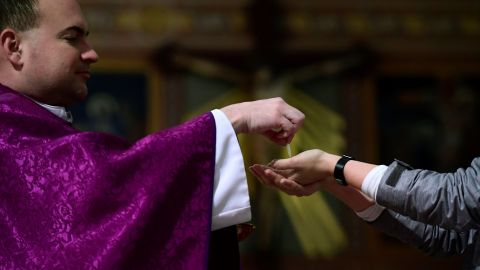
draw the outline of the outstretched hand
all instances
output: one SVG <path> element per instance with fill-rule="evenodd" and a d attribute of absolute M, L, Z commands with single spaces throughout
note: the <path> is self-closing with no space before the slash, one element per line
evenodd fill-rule
<path fill-rule="evenodd" d="M 329 154 L 320 150 L 308 150 L 288 159 L 275 160 L 266 165 L 262 165 L 256 164 L 250 167 L 253 174 L 265 185 L 277 188 L 291 195 L 304 196 L 312 194 L 327 180 L 333 180 L 332 176 L 335 158 Z"/>
<path fill-rule="evenodd" d="M 293 138 L 295 134 L 302 125 L 305 117 L 303 113 L 288 104 L 281 98 L 273 98 L 269 99 L 248 102 L 238 103 L 227 106 L 221 109 L 230 120 L 236 133 L 255 133 L 262 134 L 277 144 L 284 145 L 288 144 Z"/>
<path fill-rule="evenodd" d="M 249 168 L 252 173 L 256 176 L 261 183 L 267 186 L 276 188 L 290 195 L 303 196 L 307 196 L 312 194 L 317 191 L 320 186 L 320 182 L 315 182 L 311 184 L 306 185 L 302 185 L 298 183 L 290 177 L 285 175 L 292 173 L 287 171 L 281 172 L 275 170 L 270 167 L 265 165 L 255 164 Z"/>

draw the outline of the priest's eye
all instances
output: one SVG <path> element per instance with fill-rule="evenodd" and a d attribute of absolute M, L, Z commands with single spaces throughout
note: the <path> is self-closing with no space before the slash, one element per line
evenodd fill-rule
<path fill-rule="evenodd" d="M 78 38 L 73 36 L 67 36 L 69 37 L 64 37 L 64 41 L 65 40 L 70 43 L 74 43 L 78 41 Z"/>

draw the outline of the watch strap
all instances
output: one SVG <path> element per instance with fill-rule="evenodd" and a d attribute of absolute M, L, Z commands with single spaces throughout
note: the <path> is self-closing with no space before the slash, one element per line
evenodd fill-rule
<path fill-rule="evenodd" d="M 342 156 L 338 161 L 335 166 L 334 171 L 334 177 L 336 180 L 340 185 L 347 186 L 348 184 L 345 179 L 344 172 L 344 168 L 347 162 L 354 159 L 353 157 L 345 155 L 342 155 Z"/>

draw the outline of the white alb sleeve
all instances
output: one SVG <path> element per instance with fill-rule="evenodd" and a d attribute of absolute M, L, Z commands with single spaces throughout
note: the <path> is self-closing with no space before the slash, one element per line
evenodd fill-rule
<path fill-rule="evenodd" d="M 216 127 L 216 142 L 215 169 L 213 194 L 212 226 L 211 231 L 216 230 L 233 225 L 247 222 L 251 220 L 250 198 L 249 197 L 247 181 L 242 152 L 235 132 L 229 120 L 223 112 L 219 110 L 213 110 L 212 113 L 215 119 Z"/>

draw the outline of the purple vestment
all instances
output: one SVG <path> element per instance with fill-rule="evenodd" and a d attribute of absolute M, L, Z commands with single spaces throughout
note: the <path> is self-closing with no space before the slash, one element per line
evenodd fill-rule
<path fill-rule="evenodd" d="M 215 125 L 213 116 L 209 113 L 175 128 L 150 135 L 133 144 L 112 135 L 94 132 L 81 132 L 73 128 L 69 124 L 18 93 L 0 85 L 0 269 L 206 269 L 211 219 L 212 190 L 215 161 Z"/>

